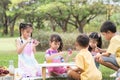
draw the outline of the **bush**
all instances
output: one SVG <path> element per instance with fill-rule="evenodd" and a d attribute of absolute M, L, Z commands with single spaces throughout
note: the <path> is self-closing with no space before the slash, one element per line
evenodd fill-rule
<path fill-rule="evenodd" d="M 102 48 L 106 48 L 107 50 L 109 43 L 109 41 L 106 41 L 103 37 L 102 42 Z"/>
<path fill-rule="evenodd" d="M 77 33 L 64 33 L 50 32 L 41 31 L 37 31 L 33 36 L 34 36 L 34 38 L 40 41 L 40 45 L 37 46 L 37 50 L 40 51 L 44 51 L 48 49 L 49 47 L 49 39 L 51 34 L 59 34 L 61 37 L 63 41 L 63 50 L 68 50 L 70 48 L 74 50 L 75 48 L 74 44 L 76 39 L 79 34 L 80 33 L 75 32 Z M 102 39 L 103 43 L 102 47 L 104 48 L 108 48 L 107 47 L 109 43 L 110 42 L 106 41 L 103 37 L 103 41 Z M 89 34 L 90 33 L 86 34 L 89 35 Z"/>
<path fill-rule="evenodd" d="M 75 49 L 74 45 L 76 37 L 77 37 L 79 33 L 64 33 L 50 32 L 39 31 L 33 35 L 35 39 L 36 39 L 40 41 L 40 45 L 37 46 L 37 50 L 45 50 L 49 48 L 49 39 L 51 34 L 59 34 L 61 37 L 63 41 L 63 50 L 66 50 L 70 48 L 73 49 Z"/>

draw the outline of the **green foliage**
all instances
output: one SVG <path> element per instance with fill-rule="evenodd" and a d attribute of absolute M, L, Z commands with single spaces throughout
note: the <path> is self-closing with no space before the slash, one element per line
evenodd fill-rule
<path fill-rule="evenodd" d="M 58 31 L 55 29 L 59 29 L 64 32 L 70 32 L 72 26 L 73 31 L 74 31 L 78 30 L 82 32 L 84 30 L 85 33 L 86 31 L 86 29 L 91 28 L 92 30 L 91 25 L 94 28 L 98 27 L 99 29 L 98 25 L 102 24 L 100 23 L 106 20 L 106 18 L 103 18 L 107 11 L 107 5 L 103 4 L 103 2 L 99 2 L 102 0 L 95 1 L 92 3 L 87 0 L 18 0 L 20 1 L 14 0 L 3 0 L 1 1 L 0 2 L 0 10 L 1 8 L 0 15 L 1 13 L 0 18 L 1 18 L 0 23 L 0 27 L 3 27 L 1 32 L 3 32 L 5 24 L 6 24 L 6 28 L 10 29 L 11 33 L 12 31 L 12 27 L 14 31 L 14 24 L 14 22 L 16 26 L 17 24 L 16 23 L 25 22 L 29 22 L 33 24 L 36 29 L 43 30 L 45 29 L 48 30 Z M 117 13 L 115 16 L 113 12 L 111 15 L 111 20 L 118 24 L 119 26 L 119 18 Z M 120 13 L 119 12 L 119 7 L 111 7 L 114 8 L 114 12 Z M 101 21 L 101 19 L 96 21 L 93 19 L 99 19 L 98 15 L 102 16 L 103 19 Z M 48 24 L 47 28 L 46 26 L 46 21 Z M 5 9 L 4 7 L 5 5 Z M 91 21 L 92 20 L 94 21 Z M 89 25 L 86 25 L 87 24 Z"/>
<path fill-rule="evenodd" d="M 1 52 L 0 55 L 0 66 L 4 66 L 8 67 L 9 63 L 9 60 L 12 60 L 10 59 L 14 60 L 14 64 L 16 69 L 18 66 L 18 54 L 17 56 L 16 52 L 8 52 L 4 51 L 6 52 Z M 114 72 L 114 71 L 108 68 L 101 65 L 100 66 L 100 71 L 102 72 L 103 80 L 115 80 L 115 78 L 112 78 L 108 76 Z M 37 52 L 35 55 L 35 57 L 39 63 L 43 63 L 44 61 L 44 56 L 45 52 Z M 72 61 L 71 59 L 70 61 Z M 53 80 L 52 78 L 51 80 Z M 61 80 L 63 80 L 62 78 Z M 76 54 L 75 53 L 75 55 L 76 55 Z M 50 79 L 49 78 L 49 80 L 50 80 Z M 66 80 L 66 79 L 65 78 L 65 80 Z"/>
<path fill-rule="evenodd" d="M 63 41 L 63 50 L 68 50 L 70 48 L 74 50 L 75 50 L 75 44 L 74 46 L 77 37 L 79 34 L 79 32 L 77 33 L 78 32 L 74 33 L 65 33 L 51 32 L 45 31 L 47 32 L 41 31 L 37 32 L 33 35 L 34 38 L 40 41 L 40 45 L 37 46 L 37 50 L 42 51 L 44 51 L 48 49 L 49 47 L 49 39 L 51 34 L 56 34 L 60 35 Z M 102 37 L 102 48 L 107 48 L 109 43 L 109 42 L 105 40 L 103 36 Z M 88 36 L 90 33 L 87 33 Z M 90 31 L 93 32 L 95 31 Z M 96 31 L 98 31 L 97 29 Z"/>
<path fill-rule="evenodd" d="M 105 5 L 103 5 L 103 4 L 99 2 L 95 2 L 91 4 L 87 3 L 87 0 L 81 0 L 83 1 L 79 0 L 73 1 L 69 0 L 63 1 L 65 0 L 60 0 L 58 1 L 50 2 L 46 4 L 41 5 L 41 6 L 36 9 L 36 12 L 41 15 L 45 17 L 44 18 L 51 21 L 52 24 L 54 22 L 50 20 L 53 19 L 51 20 L 55 20 L 53 21 L 63 29 L 64 27 L 62 26 L 65 26 L 60 24 L 60 23 L 64 24 L 65 21 L 67 25 L 68 23 L 69 25 L 69 23 L 77 28 L 80 27 L 84 27 L 83 23 L 84 24 L 85 24 L 89 21 L 88 20 L 90 21 L 91 20 L 100 14 L 104 14 L 106 12 Z M 66 25 L 65 25 L 66 27 L 68 26 Z"/>
<path fill-rule="evenodd" d="M 113 14 L 111 17 L 111 20 L 114 22 L 118 25 L 120 25 L 119 21 L 120 23 L 120 19 L 119 15 L 120 17 L 120 13 L 115 13 L 117 14 Z"/>
<path fill-rule="evenodd" d="M 62 33 L 52 32 L 48 32 L 41 31 L 37 32 L 35 35 L 34 33 L 34 38 L 40 41 L 40 44 L 37 48 L 37 50 L 47 50 L 49 47 L 49 39 L 51 34 L 56 34 L 60 35 L 63 41 L 63 46 L 64 44 L 63 50 L 68 50 L 69 48 L 74 49 L 75 49 L 74 42 L 75 44 L 76 37 L 77 37 L 79 33 Z"/>

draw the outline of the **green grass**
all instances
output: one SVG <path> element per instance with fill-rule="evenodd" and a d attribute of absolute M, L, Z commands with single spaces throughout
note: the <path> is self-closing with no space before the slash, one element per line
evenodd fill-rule
<path fill-rule="evenodd" d="M 15 44 L 15 39 L 17 38 L 0 38 L 0 66 L 7 66 L 7 68 L 9 64 L 9 60 L 14 60 L 14 64 L 16 68 L 17 67 L 18 59 L 18 55 L 15 50 L 16 49 Z M 103 80 L 116 80 L 114 78 L 110 78 L 109 75 L 113 73 L 114 73 L 114 71 L 108 68 L 101 65 L 100 67 L 100 71 L 101 71 L 103 76 Z M 37 60 L 39 63 L 43 63 L 44 61 L 44 53 L 46 52 L 38 52 L 34 54 L 36 55 L 35 56 Z M 71 58 L 70 62 L 72 60 Z"/>
<path fill-rule="evenodd" d="M 0 54 L 2 50 L 3 51 L 15 51 L 16 49 L 16 43 L 15 42 L 16 38 L 0 38 Z"/>
<path fill-rule="evenodd" d="M 9 64 L 9 60 L 14 60 L 14 64 L 16 68 L 17 67 L 18 57 L 17 53 L 15 52 L 10 51 L 12 52 L 6 52 L 8 51 L 0 53 L 0 66 L 7 66 L 7 68 Z M 100 67 L 100 71 L 101 71 L 103 76 L 103 80 L 114 80 L 114 78 L 110 78 L 109 75 L 113 73 L 114 73 L 114 71 L 108 68 L 101 65 Z M 36 58 L 39 63 L 43 63 L 44 61 L 44 52 L 37 52 L 35 55 Z"/>

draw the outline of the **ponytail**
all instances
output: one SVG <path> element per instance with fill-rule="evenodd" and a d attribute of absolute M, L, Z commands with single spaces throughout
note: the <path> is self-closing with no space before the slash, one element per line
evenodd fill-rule
<path fill-rule="evenodd" d="M 33 30 L 32 24 L 28 23 L 20 23 L 19 28 L 19 32 L 21 37 L 21 31 L 22 29 L 26 29 L 28 26 L 32 28 Z M 31 36 L 32 38 L 32 33 Z"/>
<path fill-rule="evenodd" d="M 102 48 L 102 40 L 101 35 L 98 34 L 98 43 L 97 47 Z"/>
<path fill-rule="evenodd" d="M 20 23 L 19 27 L 20 37 L 21 35 L 21 28 L 22 30 L 25 26 L 25 24 L 24 23 Z"/>

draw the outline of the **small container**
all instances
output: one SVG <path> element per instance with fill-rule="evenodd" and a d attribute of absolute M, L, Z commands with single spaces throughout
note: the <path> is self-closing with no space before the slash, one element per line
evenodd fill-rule
<path fill-rule="evenodd" d="M 12 76 L 14 76 L 15 71 L 14 64 L 13 60 L 10 60 L 9 62 L 9 66 L 8 71 L 9 69 L 9 74 Z"/>
<path fill-rule="evenodd" d="M 36 76 L 39 77 L 41 76 L 41 72 L 40 67 L 37 67 L 37 69 Z"/>

